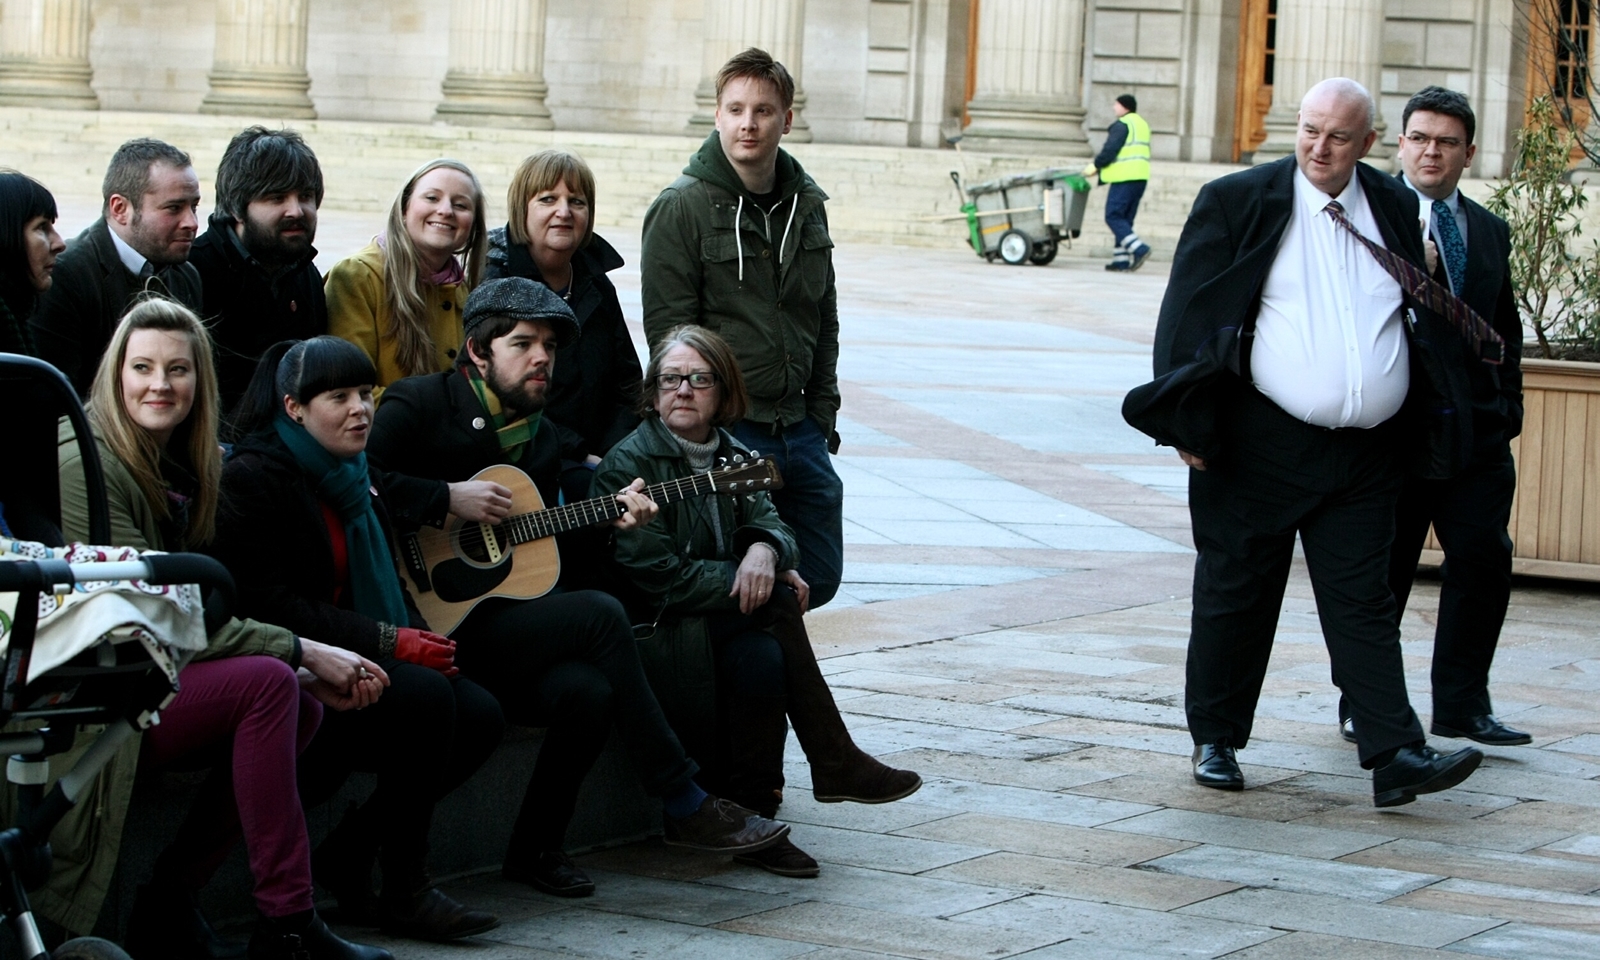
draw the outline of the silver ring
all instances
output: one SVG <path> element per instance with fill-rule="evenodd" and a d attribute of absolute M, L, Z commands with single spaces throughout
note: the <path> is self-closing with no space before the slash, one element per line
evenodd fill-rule
<path fill-rule="evenodd" d="M 365 679 L 370 677 L 372 675 L 363 667 L 359 667 L 358 679 Z"/>

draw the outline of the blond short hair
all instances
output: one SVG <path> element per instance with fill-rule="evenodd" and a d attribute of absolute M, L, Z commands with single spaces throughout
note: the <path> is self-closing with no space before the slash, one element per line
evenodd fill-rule
<path fill-rule="evenodd" d="M 509 242 L 525 246 L 531 241 L 526 226 L 528 207 L 539 194 L 552 189 L 558 184 L 565 184 L 568 189 L 583 196 L 587 204 L 589 216 L 585 234 L 580 238 L 579 247 L 587 245 L 594 232 L 595 200 L 595 180 L 592 170 L 580 156 L 567 150 L 551 148 L 540 152 L 525 159 L 513 175 L 507 194 L 508 221 L 507 230 Z"/>

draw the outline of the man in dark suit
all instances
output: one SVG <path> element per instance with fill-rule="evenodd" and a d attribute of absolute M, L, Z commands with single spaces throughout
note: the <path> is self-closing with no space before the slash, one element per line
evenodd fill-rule
<path fill-rule="evenodd" d="M 1191 468 L 1189 498 L 1197 557 L 1185 696 L 1197 783 L 1222 789 L 1244 788 L 1235 750 L 1247 745 L 1298 535 L 1302 544 L 1333 669 L 1357 719 L 1361 765 L 1373 771 L 1375 805 L 1397 805 L 1463 781 L 1483 756 L 1471 747 L 1446 757 L 1430 749 L 1408 701 L 1392 594 L 1387 583 L 1395 504 L 1402 484 L 1401 449 L 1413 441 L 1400 414 L 1411 395 L 1434 381 L 1414 364 L 1424 334 L 1455 335 L 1432 311 L 1402 310 L 1411 299 L 1393 271 L 1359 240 L 1363 236 L 1419 268 L 1425 261 L 1415 195 L 1398 181 L 1358 162 L 1375 142 L 1375 104 L 1364 86 L 1340 77 L 1316 84 L 1300 104 L 1296 156 L 1221 178 L 1202 189 L 1180 239 L 1156 334 L 1156 377 L 1220 353 L 1227 369 L 1212 385 L 1214 449 L 1179 452 Z M 1424 325 L 1415 337 L 1407 335 L 1410 322 Z"/>
<path fill-rule="evenodd" d="M 52 288 L 42 295 L 32 323 L 40 357 L 61 369 L 81 395 L 86 395 L 116 325 L 136 297 L 148 291 L 166 296 L 199 312 L 202 302 L 200 277 L 187 259 L 198 228 L 199 180 L 187 154 L 173 146 L 151 138 L 126 141 L 114 154 L 103 182 L 103 216 L 71 242 L 57 261 Z"/>
<path fill-rule="evenodd" d="M 1399 612 L 1403 613 L 1427 530 L 1432 524 L 1445 554 L 1432 667 L 1432 734 L 1500 746 L 1532 743 L 1530 735 L 1505 725 L 1494 716 L 1488 689 L 1489 672 L 1511 593 L 1512 543 L 1507 532 L 1516 479 L 1509 441 L 1520 432 L 1523 412 L 1519 358 L 1523 334 L 1509 271 L 1510 238 L 1506 222 L 1458 192 L 1458 183 L 1474 155 L 1475 116 L 1464 94 L 1430 86 L 1417 93 L 1405 106 L 1399 148 L 1404 181 L 1417 195 L 1439 253 L 1436 277 L 1493 324 L 1507 344 L 1506 360 L 1499 366 L 1467 361 L 1471 391 L 1472 453 L 1465 470 L 1449 480 L 1408 479 L 1400 498 L 1390 562 L 1390 583 Z"/>

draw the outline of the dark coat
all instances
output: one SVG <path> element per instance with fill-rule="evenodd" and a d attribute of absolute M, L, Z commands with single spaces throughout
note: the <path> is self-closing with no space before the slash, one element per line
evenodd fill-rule
<path fill-rule="evenodd" d="M 238 589 L 235 615 L 286 627 L 298 634 L 347 649 L 374 660 L 381 660 L 378 622 L 352 609 L 348 590 L 340 603 L 335 602 L 336 571 L 331 540 L 313 483 L 275 433 L 261 432 L 244 439 L 224 467 L 217 534 L 209 552 L 230 569 Z M 395 505 L 407 503 L 397 484 L 380 469 L 370 468 L 375 510 L 392 544 L 395 524 L 412 530 L 427 504 L 403 511 Z M 405 596 L 411 623 L 393 625 L 427 628 L 409 594 Z"/>
<path fill-rule="evenodd" d="M 1505 361 L 1499 366 L 1470 361 L 1467 365 L 1472 401 L 1475 448 L 1480 451 L 1501 446 L 1521 432 L 1523 416 L 1521 353 L 1524 334 L 1510 275 L 1510 231 L 1508 223 L 1464 195 L 1459 198 L 1466 212 L 1468 267 L 1462 298 L 1500 334 L 1506 343 Z"/>
<path fill-rule="evenodd" d="M 285 339 L 306 339 L 327 333 L 328 319 L 322 276 L 313 262 L 316 252 L 313 248 L 302 261 L 273 276 L 259 261 L 247 256 L 233 235 L 234 219 L 218 214 L 211 217 L 208 230 L 195 241 L 189 257 L 202 282 L 203 304 L 201 315 L 208 321 L 217 356 L 217 374 L 223 411 L 230 410 L 244 392 L 262 354 L 273 344 Z"/>
<path fill-rule="evenodd" d="M 86 396 L 99 362 L 118 324 L 135 297 L 146 290 L 168 296 L 199 312 L 203 309 L 200 277 L 193 264 L 183 263 L 160 268 L 146 284 L 128 270 L 119 257 L 106 222 L 102 217 L 72 241 L 57 261 L 51 288 L 42 295 L 31 322 L 40 357 L 60 369 L 79 392 Z"/>
<path fill-rule="evenodd" d="M 563 344 L 558 352 L 544 416 L 577 437 L 563 437 L 563 457 L 579 462 L 589 455 L 602 456 L 638 425 L 637 396 L 643 372 L 614 286 L 606 273 L 624 265 L 624 259 L 602 238 L 596 235 L 573 257 L 569 301 L 581 331 L 576 343 Z M 526 247 L 509 243 L 507 227 L 500 227 L 490 232 L 486 279 L 514 276 L 545 282 Z"/>
<path fill-rule="evenodd" d="M 1215 179 L 1201 189 L 1180 238 L 1156 329 L 1153 363 L 1156 378 L 1211 367 L 1247 377 L 1247 347 L 1241 360 L 1242 331 L 1253 327 L 1263 285 L 1293 211 L 1296 158 L 1292 157 Z M 1416 441 L 1407 445 L 1418 452 L 1410 469 L 1422 475 L 1447 475 L 1460 469 L 1471 448 L 1470 419 L 1459 414 L 1470 407 L 1466 378 L 1467 360 L 1461 337 L 1442 317 L 1413 304 L 1417 329 L 1408 328 L 1412 373 L 1405 417 Z M 1425 264 L 1416 195 L 1400 181 L 1360 162 L 1355 168 L 1385 246 L 1420 267 Z M 1182 403 L 1161 415 L 1199 422 L 1212 415 L 1215 392 L 1202 386 Z M 1188 422 L 1184 429 L 1204 428 L 1204 423 Z"/>

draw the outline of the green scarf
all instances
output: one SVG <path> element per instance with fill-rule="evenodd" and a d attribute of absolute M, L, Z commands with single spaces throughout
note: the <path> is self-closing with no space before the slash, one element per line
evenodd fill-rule
<path fill-rule="evenodd" d="M 410 619 L 388 544 L 374 508 L 365 452 L 343 460 L 330 453 L 299 424 L 280 411 L 273 426 L 303 471 L 317 483 L 317 494 L 332 507 L 341 520 L 346 540 L 353 609 L 374 620 L 400 627 L 409 626 Z"/>
<path fill-rule="evenodd" d="M 499 399 L 483 379 L 476 366 L 470 364 L 460 367 L 495 429 L 500 448 L 505 455 L 507 463 L 517 464 L 534 437 L 542 418 L 542 411 L 537 411 L 513 422 L 508 422 Z"/>

